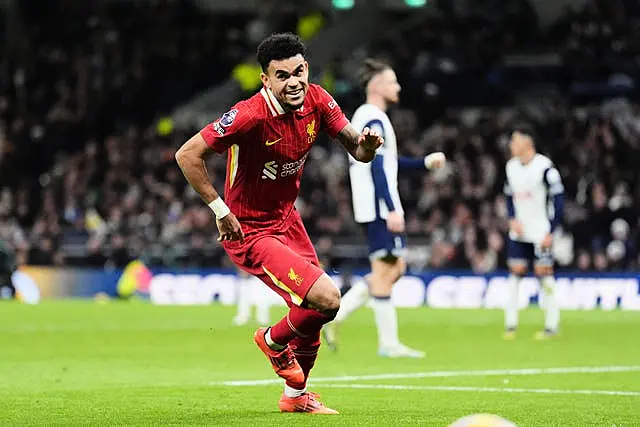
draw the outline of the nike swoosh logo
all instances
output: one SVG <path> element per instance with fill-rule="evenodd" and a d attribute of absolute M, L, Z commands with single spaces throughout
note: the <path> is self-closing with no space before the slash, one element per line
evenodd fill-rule
<path fill-rule="evenodd" d="M 268 139 L 265 143 L 266 146 L 270 146 L 275 144 L 281 140 L 283 138 L 279 138 L 279 139 L 272 141 L 268 141 Z"/>

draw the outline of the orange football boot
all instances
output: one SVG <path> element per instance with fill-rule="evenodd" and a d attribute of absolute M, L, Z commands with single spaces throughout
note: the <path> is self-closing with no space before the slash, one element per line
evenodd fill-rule
<path fill-rule="evenodd" d="M 267 357 L 271 363 L 276 374 L 287 381 L 295 388 L 304 388 L 305 382 L 305 376 L 301 367 L 295 357 L 291 348 L 287 345 L 283 350 L 279 352 L 270 348 L 266 342 L 265 338 L 265 334 L 268 328 L 259 328 L 254 335 L 254 341 L 260 349 Z"/>
<path fill-rule="evenodd" d="M 279 402 L 279 408 L 281 412 L 294 412 L 332 415 L 339 414 L 338 412 L 330 408 L 326 407 L 323 403 L 318 400 L 321 397 L 317 394 L 312 392 L 307 392 L 302 395 L 294 398 L 288 397 L 283 393 L 283 394 Z"/>

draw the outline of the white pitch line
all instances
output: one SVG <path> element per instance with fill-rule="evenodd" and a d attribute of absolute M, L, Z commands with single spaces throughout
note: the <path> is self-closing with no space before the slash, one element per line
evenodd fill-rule
<path fill-rule="evenodd" d="M 378 374 L 354 376 L 322 377 L 312 378 L 312 383 L 327 382 L 342 382 L 376 380 L 399 379 L 438 378 L 463 377 L 484 376 L 516 376 L 558 374 L 591 373 L 640 372 L 640 366 L 612 366 L 590 367 L 565 367 L 543 368 L 509 369 L 481 370 L 466 370 L 436 371 L 409 373 L 385 374 Z M 242 380 L 215 382 L 209 383 L 209 385 L 216 386 L 262 386 L 282 383 L 282 379 L 266 379 L 264 380 Z"/>
<path fill-rule="evenodd" d="M 458 386 L 431 386 L 409 385 L 371 384 L 322 384 L 321 387 L 330 388 L 361 389 L 407 390 L 414 391 L 451 391 L 474 392 L 490 392 L 513 393 L 555 394 L 599 395 L 620 396 L 631 396 L 636 397 L 640 396 L 640 391 L 591 390 L 577 389 L 576 390 L 566 389 L 551 389 L 545 388 L 539 389 L 517 388 L 480 387 Z"/>

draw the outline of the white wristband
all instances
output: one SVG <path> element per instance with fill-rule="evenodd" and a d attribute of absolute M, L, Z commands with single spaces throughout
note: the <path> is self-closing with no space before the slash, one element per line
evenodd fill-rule
<path fill-rule="evenodd" d="M 210 208 L 214 213 L 217 219 L 222 219 L 230 213 L 230 210 L 220 196 L 207 205 L 210 207 Z"/>
<path fill-rule="evenodd" d="M 444 153 L 440 152 L 435 152 L 428 155 L 424 158 L 424 162 L 426 169 L 432 169 L 434 165 L 434 163 L 439 163 L 444 161 L 445 157 Z"/>

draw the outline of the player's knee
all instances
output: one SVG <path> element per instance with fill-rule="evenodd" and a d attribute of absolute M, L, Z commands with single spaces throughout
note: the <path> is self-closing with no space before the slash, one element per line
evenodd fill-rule
<path fill-rule="evenodd" d="M 536 276 L 541 277 L 543 277 L 553 275 L 553 267 L 549 265 L 536 265 L 535 268 L 535 272 Z"/>
<path fill-rule="evenodd" d="M 326 303 L 322 312 L 326 315 L 332 320 L 336 317 L 340 307 L 341 297 L 340 291 L 334 287 L 327 295 L 327 299 Z"/>
<path fill-rule="evenodd" d="M 331 288 L 328 288 L 325 293 L 321 296 L 315 304 L 315 309 L 327 316 L 331 321 L 335 318 L 339 310 L 340 306 L 341 297 L 340 292 L 335 286 L 331 285 Z"/>
<path fill-rule="evenodd" d="M 341 298 L 340 291 L 334 284 L 332 280 L 325 274 L 318 279 L 311 288 L 308 293 L 306 299 L 309 307 L 322 313 L 331 319 L 335 318 L 340 307 L 340 302 Z"/>
<path fill-rule="evenodd" d="M 405 260 L 402 258 L 398 258 L 396 264 L 396 277 L 394 283 L 398 280 L 403 276 L 405 275 L 407 269 L 407 265 Z"/>

